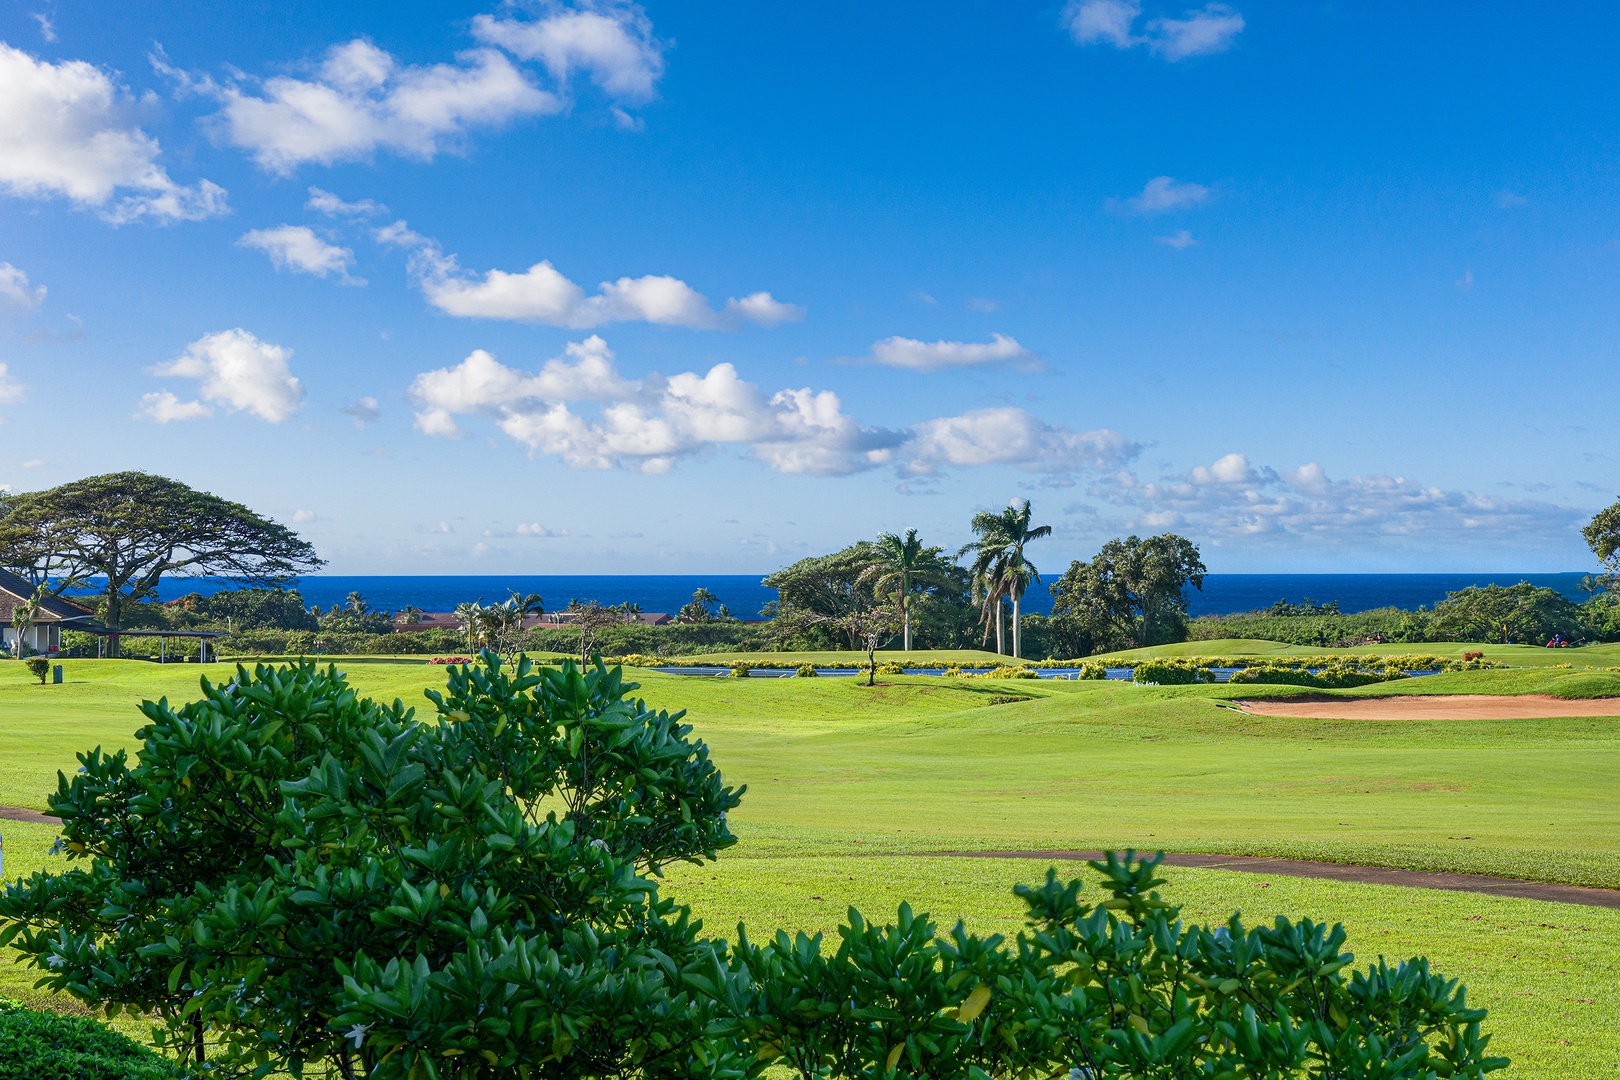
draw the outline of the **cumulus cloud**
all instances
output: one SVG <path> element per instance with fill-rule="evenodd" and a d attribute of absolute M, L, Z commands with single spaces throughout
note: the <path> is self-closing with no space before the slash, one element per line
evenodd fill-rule
<path fill-rule="evenodd" d="M 160 424 L 208 417 L 212 415 L 212 409 L 198 400 L 183 402 L 172 391 L 163 391 L 143 394 L 140 411 L 135 415 L 140 419 L 146 419 Z"/>
<path fill-rule="evenodd" d="M 364 284 L 363 279 L 352 278 L 349 272 L 353 264 L 354 255 L 351 249 L 328 243 L 315 234 L 309 227 L 286 224 L 272 228 L 252 230 L 239 239 L 238 245 L 264 251 L 278 270 L 286 269 L 325 278 L 336 272 L 345 284 Z"/>
<path fill-rule="evenodd" d="M 734 329 L 745 321 L 768 327 L 803 317 L 803 308 L 776 300 L 768 291 L 731 299 L 717 311 L 705 296 L 680 279 L 669 275 L 648 275 L 604 281 L 592 295 L 545 259 L 518 273 L 492 269 L 481 275 L 464 273 L 455 255 L 444 254 L 436 242 L 415 232 L 402 220 L 374 231 L 378 242 L 410 251 L 410 269 L 429 304 L 456 317 L 535 323 L 578 329 L 630 321 L 702 329 Z"/>
<path fill-rule="evenodd" d="M 575 73 L 586 76 L 608 96 L 620 102 L 637 103 L 653 98 L 664 69 L 663 45 L 654 38 L 652 24 L 640 7 L 626 4 L 603 5 L 571 9 L 553 4 L 542 18 L 531 21 L 480 15 L 473 20 L 473 34 L 479 41 L 498 47 L 523 60 L 540 62 L 560 85 L 566 86 Z"/>
<path fill-rule="evenodd" d="M 1076 474 L 1120 469 L 1140 451 L 1138 446 L 1113 431 L 1074 432 L 1015 408 L 994 408 L 925 421 L 903 431 L 869 426 L 850 416 L 836 392 L 800 386 L 768 395 L 727 362 L 706 371 L 630 379 L 620 374 L 605 341 L 593 335 L 533 373 L 510 367 L 479 349 L 456 365 L 419 374 L 409 389 L 417 428 L 427 435 L 452 438 L 464 436 L 463 421 L 480 416 L 535 455 L 554 456 L 573 468 L 602 469 L 618 467 L 651 474 L 667 472 L 681 459 L 724 445 L 742 448 L 776 473 L 835 477 L 893 465 L 903 477 L 930 476 L 952 467 L 1010 466 L 1045 475 L 1062 484 Z"/>
<path fill-rule="evenodd" d="M 1143 47 L 1162 59 L 1173 62 L 1200 55 L 1219 53 L 1229 49 L 1246 24 L 1242 15 L 1224 3 L 1211 3 L 1202 8 L 1186 11 L 1179 17 L 1160 17 L 1149 20 L 1138 34 L 1136 24 L 1142 13 L 1142 6 L 1134 0 L 1072 0 L 1064 9 L 1062 20 L 1076 42 L 1083 45 L 1104 44 L 1121 50 Z"/>
<path fill-rule="evenodd" d="M 1505 499 L 1462 490 L 1445 489 L 1410 478 L 1374 473 L 1336 481 L 1315 461 L 1286 471 L 1253 463 L 1242 453 L 1231 453 L 1181 475 L 1143 484 L 1128 473 L 1120 473 L 1095 486 L 1091 493 L 1124 508 L 1133 515 L 1126 527 L 1177 528 L 1217 540 L 1242 538 L 1257 542 L 1295 543 L 1305 540 L 1326 546 L 1345 546 L 1374 540 L 1394 544 L 1440 542 L 1468 544 L 1542 538 L 1553 532 L 1572 530 L 1584 520 L 1584 512 L 1540 501 Z"/>
<path fill-rule="evenodd" d="M 240 328 L 207 335 L 192 343 L 181 357 L 149 369 L 150 375 L 196 379 L 200 401 L 182 402 L 171 391 L 145 395 L 142 408 L 147 417 L 160 423 L 211 416 L 210 404 L 250 413 L 272 423 L 285 422 L 300 405 L 306 391 L 290 373 L 286 362 L 292 350 L 262 341 Z"/>
<path fill-rule="evenodd" d="M 410 388 L 419 431 L 449 438 L 462 434 L 457 417 L 483 415 L 492 418 L 500 430 L 535 453 L 558 457 L 571 467 L 598 469 L 621 467 L 647 473 L 667 472 L 678 459 L 716 445 L 743 445 L 775 472 L 821 475 L 847 474 L 889 461 L 900 434 L 862 427 L 844 413 L 836 393 L 805 388 L 784 390 L 768 397 L 725 362 L 704 373 L 688 372 L 665 378 L 626 379 L 618 372 L 613 354 L 601 338 L 593 335 L 531 374 L 502 364 L 484 350 L 475 351 L 457 365 L 420 374 Z"/>
<path fill-rule="evenodd" d="M 768 328 L 784 322 L 797 322 L 805 319 L 806 311 L 802 306 L 778 301 L 768 291 L 758 291 L 741 298 L 728 299 L 725 309 L 726 314 L 736 319 L 752 322 Z"/>
<path fill-rule="evenodd" d="M 291 520 L 295 524 L 307 524 L 312 523 L 318 520 L 316 513 L 314 511 L 306 509 L 297 509 L 293 514 Z"/>
<path fill-rule="evenodd" d="M 32 309 L 38 307 L 43 301 L 46 295 L 46 288 L 42 286 L 31 286 L 26 273 L 8 262 L 0 262 L 0 308 Z"/>
<path fill-rule="evenodd" d="M 926 421 L 916 425 L 905 448 L 906 464 L 902 471 L 913 476 L 931 475 L 946 466 L 1014 465 L 1030 471 L 1058 476 L 1118 469 L 1140 453 L 1140 447 L 1117 432 L 1105 429 L 1079 432 L 1051 425 L 1025 410 L 1011 407 L 995 407 L 970 411 L 959 416 Z"/>
<path fill-rule="evenodd" d="M 358 39 L 330 48 L 321 62 L 306 78 L 289 75 L 217 85 L 209 78 L 194 82 L 195 87 L 219 100 L 222 109 L 212 121 L 223 139 L 249 153 L 262 168 L 284 175 L 309 162 L 323 164 L 366 159 L 383 150 L 425 160 L 458 145 L 473 128 L 497 127 L 518 118 L 556 113 L 564 106 L 558 96 L 539 87 L 504 54 L 494 49 L 475 49 L 458 54 L 455 62 L 420 66 L 404 64 L 372 43 Z"/>
<path fill-rule="evenodd" d="M 1147 216 L 1185 209 L 1206 202 L 1210 190 L 1205 186 L 1189 182 L 1179 182 L 1168 176 L 1159 176 L 1148 181 L 1141 192 L 1117 205 L 1130 212 Z"/>
<path fill-rule="evenodd" d="M 940 340 L 931 343 L 899 336 L 893 336 L 874 343 L 871 349 L 871 361 L 880 365 L 924 372 L 1011 362 L 1034 362 L 1034 356 L 1014 339 L 996 332 L 989 342 L 978 343 Z"/>
<path fill-rule="evenodd" d="M 227 212 L 225 189 L 204 179 L 189 187 L 174 182 L 158 161 L 162 148 L 132 120 L 133 102 L 106 72 L 84 61 L 64 61 L 56 65 L 0 42 L 0 187 L 21 198 L 65 197 L 77 206 L 97 209 L 103 218 L 119 224 L 144 219 L 160 222 L 203 219 Z"/>

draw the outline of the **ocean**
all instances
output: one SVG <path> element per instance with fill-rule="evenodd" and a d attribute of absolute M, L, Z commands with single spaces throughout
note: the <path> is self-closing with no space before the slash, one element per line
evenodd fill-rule
<path fill-rule="evenodd" d="M 758 575 L 590 576 L 372 576 L 318 575 L 303 578 L 298 585 L 306 604 L 326 607 L 343 602 L 350 592 L 359 592 L 374 609 L 393 611 L 410 605 L 426 611 L 448 611 L 463 601 L 499 602 L 511 592 L 540 594 L 548 610 L 563 609 L 572 598 L 611 604 L 627 601 L 638 603 L 644 612 L 675 613 L 699 587 L 707 588 L 739 618 L 753 618 L 777 593 L 761 585 Z M 1209 574 L 1201 591 L 1190 590 L 1190 610 L 1193 615 L 1224 614 L 1267 608 L 1278 600 L 1326 602 L 1337 601 L 1346 614 L 1385 606 L 1412 609 L 1442 601 L 1448 592 L 1490 584 L 1509 586 L 1523 580 L 1559 591 L 1577 601 L 1584 597 L 1578 587 L 1582 573 L 1510 574 Z M 190 592 L 210 593 L 231 585 L 215 579 L 168 579 L 160 584 L 159 596 L 166 601 Z M 1053 600 L 1044 585 L 1037 585 L 1025 596 L 1024 611 L 1046 613 Z"/>

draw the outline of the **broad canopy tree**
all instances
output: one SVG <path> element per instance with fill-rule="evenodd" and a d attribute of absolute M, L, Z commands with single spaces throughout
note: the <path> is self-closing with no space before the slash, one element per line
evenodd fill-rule
<path fill-rule="evenodd" d="M 1206 572 L 1196 545 L 1183 537 L 1169 533 L 1143 539 L 1136 536 L 1108 541 L 1091 562 L 1075 561 L 1050 589 L 1054 597 L 1052 626 L 1063 650 L 1076 657 L 1117 648 L 1136 648 L 1184 640 L 1188 626 L 1186 586 L 1201 589 Z"/>
<path fill-rule="evenodd" d="M 165 576 L 220 576 L 249 586 L 277 587 L 324 565 L 312 546 L 291 530 L 239 504 L 167 478 L 140 472 L 123 472 L 87 478 L 47 490 L 0 497 L 0 564 L 59 595 L 105 577 L 103 618 L 109 630 L 121 629 L 125 607 L 153 597 Z M 112 637 L 112 654 L 117 652 L 117 637 Z"/>

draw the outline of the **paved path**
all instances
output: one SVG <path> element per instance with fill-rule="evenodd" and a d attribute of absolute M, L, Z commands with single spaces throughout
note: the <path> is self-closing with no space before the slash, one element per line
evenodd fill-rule
<path fill-rule="evenodd" d="M 60 819 L 31 809 L 0 806 L 0 819 L 35 823 L 60 824 Z"/>
<path fill-rule="evenodd" d="M 1459 891 L 1620 909 L 1620 890 L 1537 882 L 1475 874 L 1417 871 L 1278 858 L 1180 853 L 1167 853 L 1163 862 L 1168 866 L 1213 869 L 1279 876 L 1313 878 L 1367 884 L 1380 884 Z M 1087 861 L 1104 859 L 1103 851 L 1046 851 L 944 852 L 916 853 L 933 857 L 1026 859 L 1057 861 Z"/>

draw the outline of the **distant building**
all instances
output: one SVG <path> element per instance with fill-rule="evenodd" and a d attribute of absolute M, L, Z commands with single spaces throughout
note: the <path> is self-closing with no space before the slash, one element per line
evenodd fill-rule
<path fill-rule="evenodd" d="M 43 598 L 31 624 L 23 633 L 23 645 L 32 654 L 52 654 L 60 651 L 62 630 L 90 630 L 94 614 L 54 595 Z M 12 623 L 17 607 L 26 605 L 36 590 L 26 578 L 0 569 L 0 642 L 5 652 L 15 655 L 17 651 L 17 630 Z"/>

